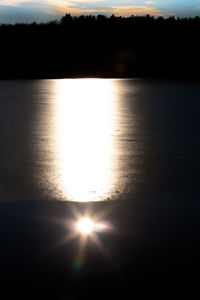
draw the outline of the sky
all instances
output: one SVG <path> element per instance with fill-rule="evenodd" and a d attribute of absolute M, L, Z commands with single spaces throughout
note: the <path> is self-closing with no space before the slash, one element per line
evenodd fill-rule
<path fill-rule="evenodd" d="M 152 1 L 144 0 L 76 0 L 11 0 L 0 0 L 0 23 L 35 22 L 45 22 L 53 20 L 60 20 L 62 16 L 69 12 L 72 15 L 82 15 L 95 14 L 93 15 L 103 14 L 108 16 L 113 14 L 117 16 L 122 15 L 122 16 L 137 15 L 144 15 L 148 14 L 156 16 L 172 16 L 187 17 L 200 16 L 200 0 L 156 0 Z"/>

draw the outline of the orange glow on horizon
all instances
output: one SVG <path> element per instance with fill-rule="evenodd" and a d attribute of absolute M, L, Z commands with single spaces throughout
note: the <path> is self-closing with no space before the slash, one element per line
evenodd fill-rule
<path fill-rule="evenodd" d="M 109 10 L 88 9 L 86 9 L 76 8 L 68 6 L 66 7 L 58 7 L 55 13 L 60 13 L 64 15 L 69 12 L 72 15 L 82 15 L 97 14 L 104 14 L 110 16 L 113 14 L 117 16 L 127 17 L 133 15 L 147 15 L 147 14 L 151 15 L 160 16 L 162 15 L 160 11 L 153 7 L 143 6 L 113 6 L 109 8 Z"/>

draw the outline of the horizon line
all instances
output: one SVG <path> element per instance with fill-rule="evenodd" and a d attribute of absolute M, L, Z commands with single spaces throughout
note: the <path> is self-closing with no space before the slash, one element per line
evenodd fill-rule
<path fill-rule="evenodd" d="M 166 20 L 173 19 L 178 21 L 179 20 L 189 20 L 200 19 L 200 16 L 196 15 L 197 16 L 188 16 L 182 17 L 184 16 L 168 15 L 169 16 L 161 15 L 153 15 L 146 13 L 148 14 L 138 15 L 139 14 L 135 15 L 134 14 L 127 16 L 122 15 L 118 15 L 112 14 L 113 15 L 99 14 L 74 14 L 66 13 L 66 14 L 62 16 L 61 14 L 60 19 L 61 20 L 55 19 L 54 19 L 43 21 L 42 20 L 40 21 L 35 20 L 28 22 L 23 21 L 21 22 L 10 23 L 0 22 L 0 26 L 5 25 L 10 25 L 12 26 L 22 24 L 20 25 L 24 25 L 39 24 L 37 25 L 44 24 L 56 23 L 58 24 L 62 22 L 62 19 L 68 15 L 72 20 L 77 18 L 84 17 L 84 18 L 91 17 L 97 19 L 98 16 L 101 16 L 105 18 L 106 19 L 116 18 L 117 19 L 122 19 L 141 18 L 146 18 L 148 17 L 152 19 L 161 19 Z"/>

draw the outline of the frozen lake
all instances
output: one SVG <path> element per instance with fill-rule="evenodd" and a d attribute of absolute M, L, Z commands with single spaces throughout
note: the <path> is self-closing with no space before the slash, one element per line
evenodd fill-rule
<path fill-rule="evenodd" d="M 166 290 L 170 296 L 174 285 L 180 293 L 177 277 L 187 287 L 190 295 L 189 280 L 195 281 L 195 273 L 200 268 L 199 253 L 200 248 L 199 235 L 200 230 L 199 207 L 200 125 L 200 86 L 198 82 L 136 79 L 59 79 L 57 80 L 36 80 L 0 81 L 0 222 L 1 238 L 0 261 L 2 280 L 10 287 L 10 281 L 14 284 L 41 285 L 45 292 L 54 287 L 57 293 L 62 290 L 82 291 L 74 287 L 86 289 L 92 284 L 93 289 L 106 292 L 109 288 L 117 294 L 120 287 L 128 290 L 128 284 L 140 293 L 151 290 L 160 295 Z M 97 232 L 86 242 L 77 236 L 73 239 L 71 224 L 86 214 L 101 222 L 96 225 Z"/>

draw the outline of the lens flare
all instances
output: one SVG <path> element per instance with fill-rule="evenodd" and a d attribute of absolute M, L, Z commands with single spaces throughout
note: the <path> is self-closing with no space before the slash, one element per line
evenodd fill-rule
<path fill-rule="evenodd" d="M 84 235 L 88 235 L 89 234 L 94 230 L 95 226 L 94 222 L 88 217 L 84 217 L 80 219 L 77 224 L 77 228 L 78 232 L 79 232 Z"/>
<path fill-rule="evenodd" d="M 75 256 L 72 262 L 72 265 L 74 270 L 77 271 L 81 270 L 82 266 L 83 268 L 84 262 L 84 258 L 82 256 L 78 255 L 79 256 Z"/>

